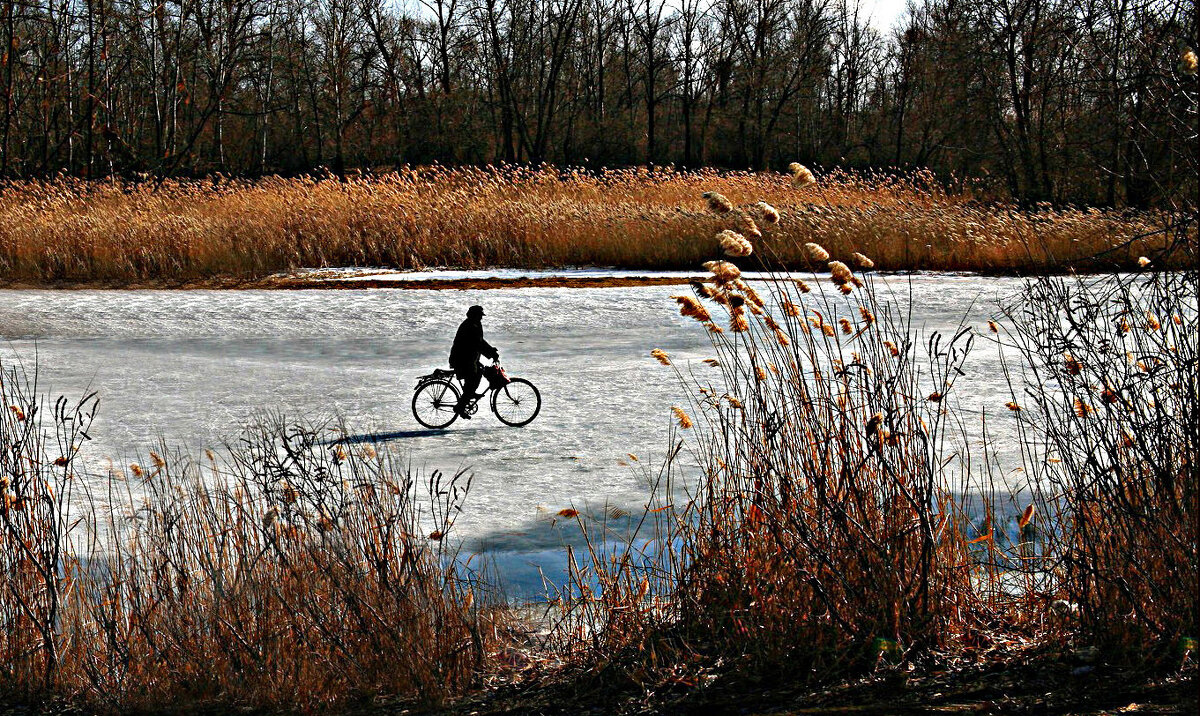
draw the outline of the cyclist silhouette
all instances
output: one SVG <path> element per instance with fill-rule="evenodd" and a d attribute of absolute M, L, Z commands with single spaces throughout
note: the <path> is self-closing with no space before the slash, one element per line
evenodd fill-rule
<path fill-rule="evenodd" d="M 471 419 L 464 408 L 472 400 L 478 397 L 476 393 L 482 377 L 482 367 L 478 361 L 482 355 L 498 361 L 499 351 L 489 344 L 483 337 L 482 318 L 485 314 L 482 306 L 474 305 L 467 310 L 467 317 L 458 328 L 449 357 L 449 364 L 463 384 L 463 391 L 454 410 L 462 419 Z"/>

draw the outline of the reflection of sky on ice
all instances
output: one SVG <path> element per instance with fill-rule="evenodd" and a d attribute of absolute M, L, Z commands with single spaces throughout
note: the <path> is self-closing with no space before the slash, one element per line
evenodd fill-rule
<path fill-rule="evenodd" d="M 666 450 L 671 404 L 684 404 L 685 388 L 647 353 L 661 347 L 681 366 L 713 355 L 703 328 L 678 314 L 670 295 L 688 291 L 682 285 L 593 289 L 528 288 L 469 291 L 385 290 L 277 291 L 0 291 L 0 357 L 31 366 L 36 353 L 42 391 L 78 395 L 89 389 L 99 391 L 101 409 L 83 458 L 100 475 L 109 458 L 119 464 L 143 456 L 160 438 L 189 451 L 217 444 L 264 410 L 317 419 L 341 416 L 357 442 L 378 434 L 380 443 L 424 470 L 470 468 L 476 476 L 456 532 L 506 553 L 497 560 L 525 564 L 540 550 L 554 551 L 561 534 L 540 516 L 567 507 L 642 506 L 648 497 L 645 478 L 624 463 L 629 452 L 654 467 Z M 485 412 L 440 434 L 421 433 L 409 407 L 416 377 L 444 364 L 452 336 L 467 306 L 484 304 L 486 337 L 499 348 L 510 375 L 530 378 L 542 391 L 541 415 L 527 428 L 509 429 Z M 1020 290 L 1017 279 L 918 275 L 881 280 L 881 298 L 914 305 L 914 329 L 950 331 L 962 320 L 986 332 L 985 320 L 996 313 L 996 302 Z M 994 345 L 980 339 L 956 388 L 965 409 L 987 408 L 995 441 L 1004 442 L 1007 392 Z"/>

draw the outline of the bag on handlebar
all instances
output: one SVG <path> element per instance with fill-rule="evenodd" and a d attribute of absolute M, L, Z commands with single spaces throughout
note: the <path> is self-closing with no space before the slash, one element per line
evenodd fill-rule
<path fill-rule="evenodd" d="M 491 388 L 498 388 L 508 384 L 510 380 L 503 368 L 498 365 L 486 366 L 483 370 L 483 375 L 488 381 Z"/>

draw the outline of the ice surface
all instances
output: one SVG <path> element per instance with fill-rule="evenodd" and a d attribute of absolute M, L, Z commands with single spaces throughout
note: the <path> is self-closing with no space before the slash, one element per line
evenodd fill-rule
<path fill-rule="evenodd" d="M 38 365 L 42 390 L 76 396 L 89 389 L 100 393 L 100 412 L 84 457 L 99 475 L 110 458 L 117 466 L 146 455 L 158 439 L 194 451 L 231 436 L 263 411 L 277 411 L 291 417 L 342 416 L 354 436 L 378 436 L 380 445 L 409 456 L 416 467 L 448 471 L 468 466 L 475 474 L 474 487 L 455 529 L 470 539 L 516 540 L 531 551 L 548 545 L 520 542 L 538 522 L 539 510 L 612 504 L 635 508 L 645 503 L 646 489 L 637 471 L 619 464 L 629 452 L 654 465 L 665 452 L 671 405 L 682 403 L 686 392 L 671 372 L 648 355 L 651 348 L 663 348 L 681 365 L 713 355 L 705 331 L 693 320 L 681 317 L 669 297 L 681 291 L 679 285 L 588 289 L 538 288 L 450 291 L 385 289 L 285 291 L 0 291 L 0 359 Z M 528 428 L 507 428 L 485 411 L 439 435 L 422 434 L 409 409 L 416 377 L 445 364 L 450 342 L 467 306 L 484 304 L 486 337 L 499 348 L 509 375 L 527 377 L 540 387 L 544 402 L 541 414 Z M 882 292 L 906 303 L 911 292 L 916 326 L 950 331 L 962 319 L 983 330 L 998 301 L 1019 291 L 1017 279 L 918 275 L 880 279 Z M 968 407 L 1002 408 L 1007 390 L 994 347 L 980 343 L 956 387 Z"/>

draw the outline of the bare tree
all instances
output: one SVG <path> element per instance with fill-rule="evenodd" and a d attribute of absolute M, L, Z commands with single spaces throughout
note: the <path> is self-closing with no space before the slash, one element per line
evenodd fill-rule
<path fill-rule="evenodd" d="M 927 166 L 939 173 L 981 178 L 1019 199 L 1148 206 L 1196 186 L 1194 117 L 1179 84 L 1195 79 L 1178 59 L 1197 45 L 1195 5 L 1187 0 L 913 0 L 899 27 L 886 37 L 870 25 L 856 0 L 423 0 L 408 9 L 380 0 L 0 0 L 1 176 L 38 176 L 64 170 L 91 177 L 115 173 L 201 174 L 212 171 L 263 172 L 433 161 L 494 161 L 709 164 L 768 167 L 788 160 L 867 167 Z"/>

